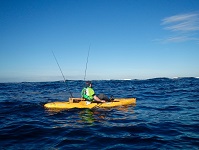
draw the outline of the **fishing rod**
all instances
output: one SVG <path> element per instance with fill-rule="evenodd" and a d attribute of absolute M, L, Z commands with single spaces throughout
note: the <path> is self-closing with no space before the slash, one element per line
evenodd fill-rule
<path fill-rule="evenodd" d="M 64 76 L 60 66 L 57 60 L 53 51 L 52 52 L 52 53 L 59 68 L 61 73 L 64 80 L 64 82 L 66 85 L 67 89 L 68 90 L 71 97 L 72 99 L 73 97 L 73 96 L 67 84 L 66 83 L 66 80 Z"/>
<path fill-rule="evenodd" d="M 90 44 L 87 56 L 86 66 L 85 71 L 84 80 L 84 82 L 86 78 L 87 68 L 88 62 L 90 51 L 91 44 Z"/>

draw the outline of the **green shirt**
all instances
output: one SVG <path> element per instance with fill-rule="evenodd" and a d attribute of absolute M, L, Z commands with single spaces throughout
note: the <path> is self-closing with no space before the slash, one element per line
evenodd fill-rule
<path fill-rule="evenodd" d="M 82 98 L 84 98 L 89 101 L 93 101 L 94 99 L 95 92 L 94 91 L 91 87 L 86 87 L 88 88 L 84 88 L 81 93 Z"/>

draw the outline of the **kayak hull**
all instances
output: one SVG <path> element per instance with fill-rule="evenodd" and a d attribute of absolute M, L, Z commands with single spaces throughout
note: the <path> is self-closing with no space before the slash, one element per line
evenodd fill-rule
<path fill-rule="evenodd" d="M 134 104 L 135 106 L 136 102 L 136 98 L 117 98 L 110 102 L 101 103 L 93 102 L 91 103 L 81 98 L 69 98 L 69 101 L 67 102 L 54 102 L 48 103 L 44 105 L 45 108 L 60 109 L 64 109 L 81 108 L 90 108 L 88 109 L 97 108 L 108 108 L 127 105 Z"/>

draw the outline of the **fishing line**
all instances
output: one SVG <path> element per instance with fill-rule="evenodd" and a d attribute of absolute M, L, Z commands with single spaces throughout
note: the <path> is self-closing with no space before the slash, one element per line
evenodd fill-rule
<path fill-rule="evenodd" d="M 64 80 L 64 82 L 66 85 L 67 89 L 68 90 L 71 97 L 72 98 L 73 98 L 72 94 L 67 84 L 66 83 L 66 80 L 64 76 L 61 68 L 57 60 L 53 51 L 52 52 L 52 53 L 59 68 L 61 73 Z"/>
<path fill-rule="evenodd" d="M 87 70 L 88 61 L 90 52 L 90 48 L 91 46 L 90 44 L 87 56 L 86 66 L 85 71 L 84 80 L 85 82 Z"/>

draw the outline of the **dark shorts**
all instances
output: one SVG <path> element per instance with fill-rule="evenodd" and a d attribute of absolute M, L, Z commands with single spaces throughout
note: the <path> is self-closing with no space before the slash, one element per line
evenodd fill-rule
<path fill-rule="evenodd" d="M 104 94 L 99 94 L 98 97 L 99 98 L 102 100 L 109 101 L 111 100 Z"/>

